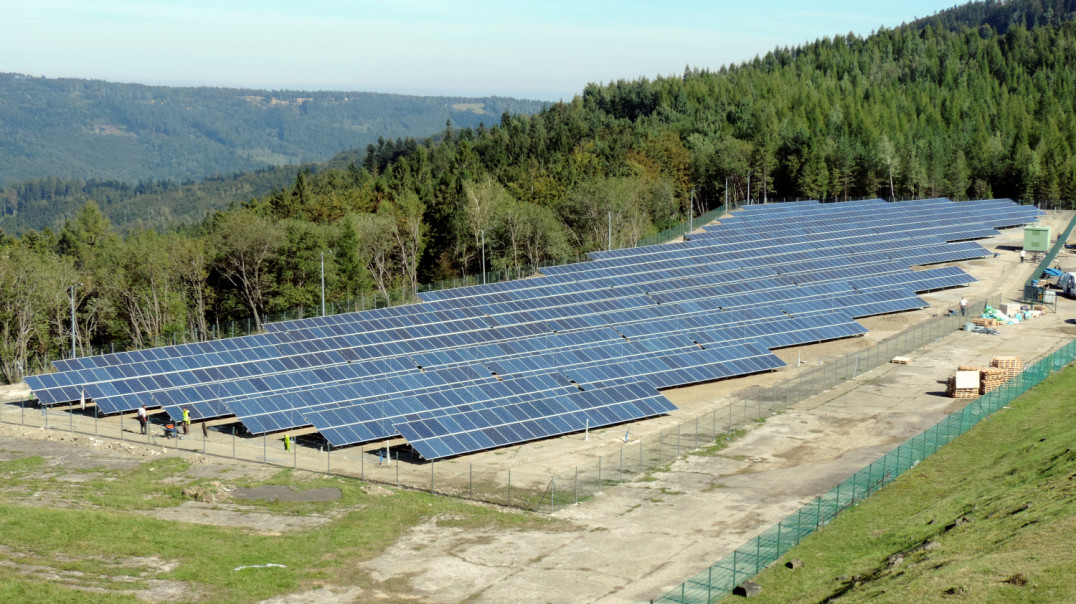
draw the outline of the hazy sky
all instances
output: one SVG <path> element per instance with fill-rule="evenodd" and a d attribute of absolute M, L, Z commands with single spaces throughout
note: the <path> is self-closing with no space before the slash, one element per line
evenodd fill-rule
<path fill-rule="evenodd" d="M 682 73 L 685 66 L 716 68 L 746 60 L 779 46 L 793 46 L 825 36 L 852 31 L 863 35 L 948 8 L 965 0 L 914 0 L 880 3 L 848 0 L 782 1 L 770 0 L 736 1 L 542 0 L 538 1 L 324 0 L 0 0 L 4 34 L 0 38 L 0 71 L 40 76 L 88 78 L 150 84 L 322 90 L 353 90 L 418 94 L 502 95 L 547 100 L 570 99 L 588 83 Z"/>

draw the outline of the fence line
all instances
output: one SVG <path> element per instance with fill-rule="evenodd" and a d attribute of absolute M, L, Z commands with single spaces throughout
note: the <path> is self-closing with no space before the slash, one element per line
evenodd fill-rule
<path fill-rule="evenodd" d="M 548 485 L 535 510 L 552 512 L 589 498 L 606 488 L 648 472 L 662 469 L 686 453 L 713 446 L 737 430 L 799 402 L 828 390 L 865 372 L 888 363 L 895 357 L 908 353 L 962 328 L 968 319 L 955 313 L 935 317 L 860 351 L 846 355 L 768 387 L 753 388 L 734 398 L 729 405 L 692 418 L 655 436 L 629 442 L 630 434 L 626 433 L 624 442 L 617 453 L 600 457 L 591 462 L 574 468 L 570 474 L 557 474 L 550 477 L 549 484 L 557 483 L 557 490 Z M 968 308 L 975 309 L 999 305 L 1000 295 L 970 303 Z"/>
<path fill-rule="evenodd" d="M 536 274 L 543 268 L 584 261 L 588 259 L 586 252 L 575 255 L 514 268 L 498 269 L 427 284 L 419 284 L 417 288 L 418 293 L 428 292 L 482 284 L 503 282 L 522 278 Z M 365 292 L 345 300 L 326 300 L 326 315 L 330 315 L 389 307 L 417 302 L 419 299 L 411 294 L 409 286 L 403 285 L 389 289 L 388 297 L 378 292 Z M 250 335 L 256 332 L 253 316 L 245 319 L 228 321 L 222 325 L 218 320 L 210 323 L 206 340 L 217 340 L 225 338 Z M 668 242 L 685 234 L 692 221 L 684 221 L 678 225 L 637 241 L 626 247 L 637 247 Z M 320 304 L 307 307 L 301 306 L 292 310 L 265 314 L 262 318 L 262 323 L 277 322 L 319 316 Z M 166 337 L 156 336 L 142 348 L 149 348 L 203 341 L 190 329 Z M 139 349 L 130 342 L 114 342 L 100 348 L 84 347 L 84 357 Z M 711 222 L 726 211 L 727 206 L 723 205 L 696 217 L 693 221 L 697 228 Z M 51 360 L 47 355 L 34 363 L 40 373 L 49 372 Z M 59 359 L 69 359 L 69 349 L 63 348 Z M 737 204 L 729 204 L 734 209 Z"/>
<path fill-rule="evenodd" d="M 709 567 L 655 601 L 685 604 L 709 603 L 730 593 L 744 581 L 753 577 L 767 566 L 775 562 L 803 539 L 831 521 L 841 512 L 883 487 L 957 437 L 965 433 L 981 421 L 1076 359 L 1076 339 L 1029 367 L 997 389 L 975 400 L 873 462 Z"/>
<path fill-rule="evenodd" d="M 490 283 L 508 281 L 535 274 L 545 267 L 584 261 L 588 259 L 585 252 L 569 257 L 551 260 L 514 269 L 510 268 L 493 270 L 482 273 L 418 285 L 418 293 Z M 419 301 L 410 292 L 407 285 L 389 289 L 388 299 L 379 292 L 362 293 L 357 297 L 350 297 L 345 300 L 326 300 L 326 315 L 330 315 L 402 305 Z M 653 235 L 635 241 L 630 247 L 638 247 L 668 242 L 684 235 L 693 223 L 697 229 L 715 220 L 725 213 L 737 209 L 747 202 L 741 201 L 722 205 L 699 216 Z M 208 341 L 255 334 L 253 316 L 245 319 L 229 321 L 223 324 L 215 320 L 210 324 Z M 319 305 L 315 304 L 308 308 L 301 306 L 292 310 L 264 314 L 262 323 L 286 321 L 319 315 Z M 186 331 L 172 334 L 168 337 L 154 336 L 152 343 L 147 342 L 146 348 L 203 341 L 193 331 Z M 90 347 L 83 349 L 88 356 L 139 349 L 128 342 L 114 342 L 97 349 Z M 42 373 L 50 371 L 52 358 L 46 355 L 35 360 L 30 370 Z M 1057 256 L 1055 252 L 1040 264 L 1038 275 Z M 1075 217 L 1060 241 L 1064 241 L 1076 223 Z M 784 198 L 779 201 L 771 199 L 770 204 L 801 201 Z M 69 358 L 67 348 L 62 348 L 60 359 Z M 896 201 L 909 201 L 916 198 L 899 197 Z M 839 201 L 824 201 L 821 203 L 842 203 Z"/>
<path fill-rule="evenodd" d="M 461 460 L 426 462 L 404 448 L 393 446 L 385 456 L 384 443 L 333 450 L 317 436 L 300 437 L 285 451 L 280 439 L 246 434 L 230 425 L 201 428 L 196 423 L 186 440 L 162 439 L 160 423 L 149 426 L 151 434 L 141 435 L 133 417 L 105 420 L 97 417 L 92 406 L 82 411 L 76 404 L 65 411 L 29 405 L 0 405 L 0 422 L 58 430 L 280 466 L 303 469 L 541 512 L 553 512 L 588 498 L 607 488 L 651 471 L 663 469 L 679 457 L 725 440 L 737 429 L 833 387 L 963 327 L 964 318 L 957 314 L 934 318 L 855 353 L 841 357 L 769 387 L 750 389 L 735 397 L 729 405 L 689 419 L 675 427 L 622 445 L 618 451 L 573 468 L 570 472 L 552 475 L 511 471 L 488 464 L 477 467 Z M 971 304 L 972 309 L 988 303 L 996 306 L 997 298 Z"/>

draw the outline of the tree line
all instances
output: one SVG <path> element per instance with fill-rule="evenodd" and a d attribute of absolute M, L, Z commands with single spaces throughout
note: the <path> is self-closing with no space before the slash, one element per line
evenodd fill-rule
<path fill-rule="evenodd" d="M 435 136 L 424 139 L 382 139 L 317 170 L 300 170 L 286 186 L 238 201 L 198 222 L 170 230 L 129 229 L 120 234 L 96 204 L 87 204 L 57 230 L 46 229 L 0 239 L 0 345 L 5 378 L 11 380 L 44 355 L 59 356 L 71 334 L 66 314 L 70 284 L 83 283 L 75 291 L 79 346 L 97 346 L 116 339 L 139 347 L 178 333 L 209 337 L 213 321 L 318 306 L 323 253 L 329 300 L 361 295 L 387 298 L 400 287 L 414 294 L 422 284 L 498 268 L 522 273 L 527 266 L 605 248 L 611 233 L 614 247 L 625 246 L 728 200 L 785 198 L 948 197 L 955 199 L 1009 197 L 1025 200 L 1073 200 L 1076 196 L 1076 116 L 1076 25 L 1068 14 L 1052 14 L 1032 28 L 1012 19 L 1001 34 L 993 25 L 956 20 L 916 23 L 866 36 L 840 35 L 795 48 L 781 48 L 743 64 L 713 71 L 688 68 L 679 76 L 588 85 L 579 96 L 530 116 L 504 113 L 496 124 L 456 129 L 450 122 Z M 1027 16 L 1027 1 L 1004 5 Z"/>

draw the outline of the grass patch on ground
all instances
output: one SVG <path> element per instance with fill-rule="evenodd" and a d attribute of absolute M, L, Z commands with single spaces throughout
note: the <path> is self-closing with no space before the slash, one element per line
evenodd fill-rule
<path fill-rule="evenodd" d="M 157 459 L 130 470 L 96 469 L 66 473 L 47 467 L 40 456 L 0 462 L 0 473 L 11 496 L 0 494 L 0 595 L 8 601 L 59 602 L 137 601 L 130 592 L 153 582 L 168 581 L 181 583 L 188 592 L 182 601 L 251 602 L 327 584 L 392 590 L 392 586 L 376 584 L 360 569 L 360 563 L 380 555 L 407 530 L 436 516 L 456 526 L 516 530 L 556 528 L 563 521 L 528 513 L 512 513 L 420 492 L 389 489 L 389 494 L 367 494 L 358 480 L 281 472 L 261 484 L 287 485 L 297 490 L 332 486 L 342 489 L 341 500 L 306 503 L 240 501 L 242 505 L 275 514 L 334 514 L 334 520 L 314 528 L 269 535 L 238 528 L 164 521 L 144 512 L 181 504 L 183 487 L 208 481 L 183 476 L 189 464 L 177 458 Z M 236 571 L 236 567 L 268 564 L 283 564 L 287 568 L 260 568 Z M 33 502 L 34 493 L 46 493 L 56 505 Z M 139 564 L 148 555 L 167 563 L 161 567 Z M 85 473 L 85 480 L 72 482 L 69 475 Z"/>
<path fill-rule="evenodd" d="M 1069 367 L 1040 385 L 906 473 L 883 490 L 848 511 L 785 555 L 778 563 L 754 578 L 764 589 L 757 602 L 821 602 L 839 598 L 839 602 L 928 602 L 957 600 L 972 602 L 1076 602 L 1076 481 L 1076 368 Z M 801 558 L 805 565 L 796 571 L 784 567 L 785 560 Z M 908 551 L 932 540 L 938 547 Z M 903 553 L 903 559 L 896 563 L 889 557 Z"/>
<path fill-rule="evenodd" d="M 729 446 L 731 442 L 744 436 L 748 432 L 744 429 L 739 429 L 727 434 L 723 434 L 719 436 L 717 442 L 709 446 L 688 452 L 687 455 L 701 456 L 705 457 L 710 456 L 714 456 Z"/>

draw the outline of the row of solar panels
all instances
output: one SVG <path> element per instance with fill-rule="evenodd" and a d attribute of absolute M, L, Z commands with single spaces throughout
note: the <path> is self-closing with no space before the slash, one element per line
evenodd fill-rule
<path fill-rule="evenodd" d="M 164 354 L 105 355 L 108 359 L 81 360 L 65 384 L 59 373 L 53 383 L 32 384 L 37 394 L 55 394 L 57 403 L 76 399 L 74 387 L 83 392 L 95 383 L 112 385 L 114 391 L 99 390 L 91 396 L 100 403 L 114 400 L 119 411 L 147 402 L 161 404 L 175 415 L 182 406 L 198 405 L 196 418 L 234 414 L 255 431 L 271 431 L 313 424 L 332 442 L 333 427 L 320 407 L 361 408 L 354 391 L 342 400 L 325 401 L 327 390 L 383 377 L 386 396 L 392 380 L 392 391 L 415 392 L 415 385 L 407 382 L 442 360 L 433 354 L 516 343 L 554 332 L 552 326 L 583 331 L 600 322 L 635 313 L 620 330 L 632 332 L 632 326 L 651 325 L 664 316 L 638 312 L 675 305 L 646 294 L 643 284 L 663 283 L 660 274 L 637 273 L 638 292 L 620 292 L 615 296 L 595 288 L 608 286 L 569 278 L 544 277 L 528 281 L 546 281 L 527 289 L 559 287 L 562 294 L 530 308 L 438 307 L 429 303 L 408 307 L 271 325 L 269 333 L 248 339 L 248 347 L 201 344 L 170 349 Z M 774 271 L 750 274 L 749 279 L 766 279 L 777 293 L 791 287 L 811 295 L 804 298 L 775 296 L 769 299 L 741 285 L 743 307 L 780 303 L 803 316 L 821 314 L 833 309 L 853 309 L 854 315 L 833 313 L 836 324 L 801 327 L 797 332 L 751 333 L 752 341 L 766 348 L 863 333 L 851 317 L 923 306 L 910 292 L 971 281 L 962 271 L 916 279 L 897 279 L 903 269 L 890 266 L 888 281 L 860 270 L 866 284 L 861 291 L 847 286 L 827 292 L 810 292 L 794 283 L 777 283 L 781 275 Z M 655 349 L 660 356 L 633 360 L 636 366 L 660 358 L 664 365 L 648 368 L 651 382 L 673 386 L 725 376 L 710 365 L 725 367 L 733 375 L 774 368 L 772 361 L 762 362 L 746 351 L 739 360 L 690 352 L 669 343 Z M 638 374 L 613 371 L 617 364 L 581 359 L 573 363 L 580 384 L 622 379 Z M 469 380 L 458 375 L 454 378 L 465 391 L 497 371 L 488 371 L 496 359 L 512 360 L 512 355 L 479 359 L 488 353 L 460 356 L 458 363 L 486 361 L 483 365 L 468 367 Z M 733 307 L 733 292 L 707 291 L 692 282 L 670 289 L 688 302 L 723 296 L 718 313 Z M 683 309 L 664 321 L 664 331 L 637 332 L 634 338 L 657 337 L 685 329 L 676 324 L 707 311 Z M 508 316 L 525 329 L 491 338 L 462 338 L 462 334 L 489 334 Z M 855 274 L 800 271 L 800 280 L 839 281 Z M 939 241 L 920 241 L 910 248 L 926 259 L 939 255 Z M 392 436 L 397 424 L 379 419 L 379 432 L 363 432 L 366 440 Z M 452 405 L 419 406 L 428 413 L 452 412 L 460 403 Z M 544 308 L 549 325 L 520 314 Z M 704 246 L 694 246 L 703 251 L 690 261 L 700 266 L 706 263 Z M 586 344 L 596 351 L 598 342 L 574 342 L 576 356 Z M 719 333 L 716 341 L 725 341 L 735 329 L 702 334 Z M 117 379 L 111 372 L 99 373 L 103 367 L 119 370 L 126 379 Z M 983 255 L 984 250 L 976 246 L 957 253 Z M 410 412 L 401 395 L 392 406 Z M 358 346 L 349 337 L 363 336 L 366 343 Z M 411 412 L 391 416 L 409 422 Z M 839 269 L 843 264 L 831 261 L 823 266 Z M 706 345 L 716 338 L 696 335 Z M 801 254 L 810 254 L 805 248 L 782 255 Z M 904 283 L 916 290 L 891 289 Z M 498 384 L 516 383 L 502 375 Z M 858 330 L 839 329 L 852 323 Z M 644 257 L 651 250 L 638 248 Z M 423 339 L 422 345 L 405 346 Z M 820 268 L 801 259 L 805 266 Z"/>
<path fill-rule="evenodd" d="M 220 379 L 223 377 L 237 377 L 233 374 L 222 375 L 221 372 L 211 368 L 211 369 L 205 371 L 203 378 L 207 381 L 215 381 Z M 266 363 L 265 371 L 270 372 L 279 371 L 281 367 L 270 363 Z M 364 377 L 376 373 L 364 372 L 357 375 Z M 151 384 L 147 389 L 154 389 L 155 385 Z M 156 378 L 159 385 L 160 383 L 161 377 Z M 357 368 L 363 367 L 361 365 L 356 367 Z M 142 378 L 143 382 L 146 378 Z M 121 381 L 118 385 L 122 385 Z"/>
<path fill-rule="evenodd" d="M 219 379 L 220 376 L 213 375 L 211 371 L 207 376 L 210 382 L 211 381 L 217 379 Z M 268 369 L 271 371 L 279 371 L 281 367 L 269 367 Z M 82 379 L 85 379 L 84 375 Z"/>
<path fill-rule="evenodd" d="M 337 349 L 341 346 L 337 343 L 324 343 L 325 333 L 311 333 L 306 335 L 306 342 L 311 342 L 326 347 L 330 346 Z M 263 354 L 261 358 L 269 358 L 293 353 L 293 351 L 284 346 L 283 349 L 272 350 L 269 354 Z M 227 358 L 228 351 L 221 351 L 221 355 L 224 363 L 231 362 L 235 360 Z M 215 359 L 210 355 L 208 364 L 222 364 L 221 359 Z M 426 313 L 441 318 L 448 314 L 444 311 L 439 311 L 435 313 Z M 398 338 L 399 334 L 387 333 L 381 333 L 384 338 Z M 381 329 L 390 329 L 393 327 L 402 326 L 403 321 L 397 321 L 395 325 L 390 325 Z M 480 329 L 488 325 L 488 323 L 477 323 L 473 328 Z M 420 324 L 414 327 L 428 329 L 432 325 L 427 323 L 426 325 Z M 114 355 L 104 355 L 103 359 L 107 362 L 113 362 L 108 358 Z M 388 317 L 385 319 L 373 319 L 373 321 L 381 321 L 386 322 L 393 317 Z M 449 309 L 457 313 L 468 309 Z M 204 347 L 210 344 L 206 344 L 192 345 L 192 347 Z M 372 327 L 379 327 L 362 325 L 363 331 Z M 131 354 L 136 357 L 142 353 L 136 352 Z M 434 323 L 433 325 L 438 325 L 444 328 L 444 323 L 440 324 Z M 182 351 L 185 347 L 181 346 L 176 349 Z M 61 363 L 60 369 L 67 369 Z M 412 315 L 407 318 L 410 319 L 416 315 Z M 484 321 L 489 321 L 488 315 Z M 446 329 L 446 331 L 455 331 L 452 329 Z M 376 330 L 369 333 L 378 333 Z M 573 299 L 572 303 L 577 302 Z"/>
<path fill-rule="evenodd" d="M 113 374 L 123 371 L 123 375 L 129 375 L 133 367 L 110 367 L 106 370 L 84 370 L 75 376 L 88 382 L 91 377 L 101 380 L 111 379 L 104 388 L 93 393 L 101 402 L 107 402 L 110 397 L 163 388 L 182 387 L 204 382 L 215 382 L 225 379 L 239 379 L 251 377 L 253 368 L 260 368 L 260 373 L 271 374 L 280 373 L 290 370 L 301 370 L 310 366 L 306 363 L 300 364 L 290 356 L 281 359 L 205 368 L 188 372 L 179 371 L 173 362 L 170 367 L 173 371 L 164 375 L 148 376 L 124 380 Z M 427 350 L 436 349 L 436 345 L 420 340 L 402 340 L 391 352 L 395 354 L 412 354 Z M 489 342 L 498 340 L 490 334 L 495 334 L 496 329 L 491 329 L 486 332 L 477 332 L 490 337 L 484 340 L 469 339 L 457 341 L 455 345 L 473 345 L 482 341 Z M 366 371 L 367 364 L 361 363 L 352 368 L 356 379 L 378 374 L 378 370 Z M 314 354 L 296 358 L 307 361 L 319 361 L 323 365 L 333 365 L 333 359 L 323 359 L 321 355 Z M 750 298 L 742 301 L 746 304 L 781 300 L 781 294 L 769 300 L 759 297 L 759 291 Z M 144 368 L 159 372 L 164 371 L 171 361 L 163 361 Z M 877 284 L 890 285 L 893 279 L 881 280 L 881 271 L 874 271 Z M 641 321 L 651 321 L 656 318 L 652 313 L 644 312 L 635 319 Z M 727 300 L 732 300 L 737 292 L 713 291 L 712 295 L 724 295 Z M 957 281 L 940 286 L 966 283 L 963 273 L 956 270 Z M 167 404 L 170 398 L 166 392 L 155 401 Z M 697 287 L 689 297 L 699 297 L 699 291 L 704 295 L 711 295 Z M 338 359 L 342 356 L 347 358 L 347 348 L 333 353 Z M 543 330 L 524 333 L 526 337 L 548 332 Z M 42 381 L 48 386 L 52 376 L 43 376 Z M 838 279 L 854 275 L 850 273 L 845 275 L 832 275 Z M 924 273 L 909 273 L 922 280 Z M 135 407 L 139 400 L 135 397 L 130 404 Z M 175 404 L 191 404 L 182 399 Z M 271 382 L 268 388 L 274 388 L 278 385 Z M 205 393 L 199 392 L 195 395 L 202 398 Z M 102 376 L 103 371 L 114 375 Z M 815 275 L 813 282 L 821 280 Z M 404 346 L 404 342 L 411 342 L 410 346 Z M 664 307 L 669 308 L 667 299 Z M 360 359 L 358 354 L 353 360 Z M 856 314 L 874 314 L 869 312 Z M 922 306 L 917 304 L 910 307 Z M 597 322 L 603 324 L 608 321 Z M 388 348 L 379 346 L 383 350 Z"/>

